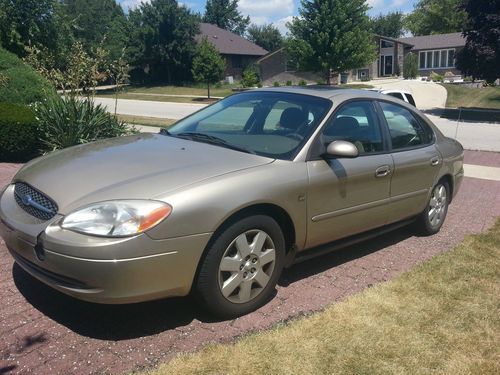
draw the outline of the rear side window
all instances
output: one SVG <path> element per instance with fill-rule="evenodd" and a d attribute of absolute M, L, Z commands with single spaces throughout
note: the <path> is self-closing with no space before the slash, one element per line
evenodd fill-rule
<path fill-rule="evenodd" d="M 410 94 L 405 94 L 407 99 L 408 99 L 408 102 L 412 105 L 416 107 L 416 104 L 414 99 L 412 95 Z"/>
<path fill-rule="evenodd" d="M 395 104 L 384 102 L 379 102 L 385 118 L 387 122 L 391 137 L 392 147 L 394 150 L 403 149 L 411 147 L 417 147 L 432 143 L 433 137 L 432 131 L 428 126 L 418 119 L 407 109 Z"/>

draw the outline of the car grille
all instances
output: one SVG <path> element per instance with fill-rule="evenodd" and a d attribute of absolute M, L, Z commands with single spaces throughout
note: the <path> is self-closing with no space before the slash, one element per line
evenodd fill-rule
<path fill-rule="evenodd" d="M 14 195 L 17 203 L 22 209 L 31 215 L 39 219 L 46 221 L 52 218 L 57 214 L 58 208 L 55 202 L 45 195 L 27 184 L 19 182 L 15 184 Z"/>

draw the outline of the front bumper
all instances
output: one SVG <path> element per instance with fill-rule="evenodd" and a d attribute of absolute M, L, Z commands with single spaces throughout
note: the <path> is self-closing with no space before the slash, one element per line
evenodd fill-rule
<path fill-rule="evenodd" d="M 60 217 L 46 223 L 41 223 L 19 208 L 11 195 L 12 189 L 8 188 L 0 198 L 0 233 L 13 257 L 22 268 L 33 276 L 51 287 L 76 298 L 92 302 L 113 304 L 139 302 L 167 297 L 187 295 L 190 291 L 199 261 L 212 233 L 207 233 L 162 240 L 155 240 L 144 234 L 133 237 L 113 239 L 88 236 L 65 230 L 54 224 Z"/>

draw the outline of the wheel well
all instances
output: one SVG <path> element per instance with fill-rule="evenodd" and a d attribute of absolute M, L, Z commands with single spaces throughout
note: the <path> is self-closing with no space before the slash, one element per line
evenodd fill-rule
<path fill-rule="evenodd" d="M 453 183 L 453 179 L 451 175 L 448 174 L 441 177 L 439 181 L 443 181 L 447 182 L 450 192 L 449 190 L 450 195 L 449 202 L 451 203 L 453 196 L 453 192 L 454 188 Z"/>
<path fill-rule="evenodd" d="M 217 234 L 223 230 L 228 226 L 241 219 L 253 215 L 267 215 L 274 219 L 279 225 L 283 233 L 285 239 L 286 251 L 289 251 L 295 243 L 296 239 L 295 227 L 291 218 L 287 212 L 279 206 L 272 204 L 256 204 L 242 209 L 234 213 L 221 224 L 214 234 L 212 238 L 216 238 Z"/>
<path fill-rule="evenodd" d="M 219 234 L 232 224 L 243 218 L 253 215 L 266 215 L 272 217 L 279 225 L 284 235 L 286 251 L 288 253 L 292 250 L 296 240 L 295 228 L 292 219 L 286 211 L 277 205 L 269 204 L 258 204 L 246 207 L 234 213 L 226 219 L 224 221 L 216 230 L 207 244 L 199 261 L 191 289 L 192 291 L 199 274 L 201 264 L 202 264 L 206 256 L 208 250 Z"/>

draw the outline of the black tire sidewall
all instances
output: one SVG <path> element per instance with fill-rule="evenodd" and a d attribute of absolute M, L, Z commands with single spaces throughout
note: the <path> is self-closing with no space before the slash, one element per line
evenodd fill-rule
<path fill-rule="evenodd" d="M 196 288 L 195 295 L 208 311 L 219 317 L 226 318 L 231 318 L 249 313 L 266 303 L 272 295 L 283 268 L 285 257 L 285 240 L 281 229 L 278 223 L 271 217 L 264 215 L 253 215 L 241 219 L 229 225 L 218 233 L 207 249 L 206 254 L 202 260 L 196 283 Z M 259 295 L 249 302 L 240 304 L 232 303 L 223 296 L 219 288 L 218 275 L 220 262 L 224 253 L 229 245 L 236 237 L 245 232 L 254 229 L 260 229 L 267 233 L 271 238 L 274 243 L 276 252 L 276 258 L 274 270 L 269 282 Z"/>

